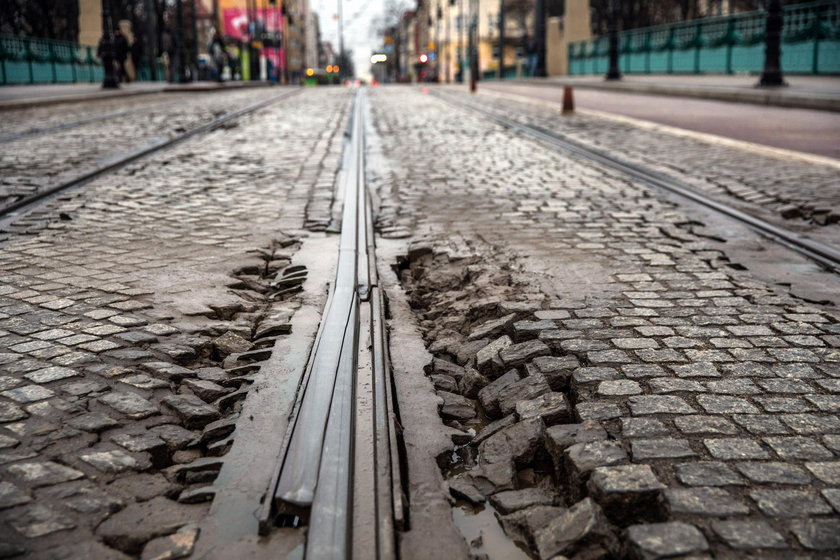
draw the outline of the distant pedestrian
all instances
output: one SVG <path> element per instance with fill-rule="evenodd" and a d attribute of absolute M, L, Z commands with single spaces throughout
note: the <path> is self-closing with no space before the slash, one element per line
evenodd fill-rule
<path fill-rule="evenodd" d="M 114 50 L 115 62 L 117 66 L 118 77 L 119 81 L 129 82 L 129 78 L 126 72 L 125 63 L 129 54 L 129 44 L 119 28 L 114 29 Z"/>
<path fill-rule="evenodd" d="M 172 32 L 168 28 L 164 28 L 161 34 L 160 40 L 161 58 L 164 68 L 165 77 L 166 81 L 173 81 L 172 73 L 174 46 L 174 40 Z"/>
<path fill-rule="evenodd" d="M 218 31 L 214 31 L 210 44 L 208 46 L 208 51 L 215 67 L 216 79 L 219 83 L 223 81 L 223 71 L 225 66 L 227 55 L 224 42 Z"/>
<path fill-rule="evenodd" d="M 135 39 L 130 48 L 130 54 L 132 63 L 134 67 L 135 79 L 139 80 L 141 75 L 141 69 L 143 64 L 144 54 L 144 45 L 140 35 L 135 35 Z"/>
<path fill-rule="evenodd" d="M 526 59 L 526 74 L 529 78 L 535 76 L 537 67 L 539 51 L 536 39 L 528 34 L 526 34 L 523 39 L 523 49 Z"/>

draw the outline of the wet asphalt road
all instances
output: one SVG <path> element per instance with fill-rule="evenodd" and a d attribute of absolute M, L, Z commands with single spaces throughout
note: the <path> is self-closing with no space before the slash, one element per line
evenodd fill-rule
<path fill-rule="evenodd" d="M 774 147 L 800 151 L 835 158 L 840 157 L 840 113 L 827 112 L 695 99 L 630 93 L 619 93 L 582 89 L 575 89 L 576 108 L 603 111 L 681 128 Z M 516 84 L 501 84 L 485 82 L 479 86 L 488 90 L 511 93 L 554 102 L 562 102 L 562 88 Z"/>

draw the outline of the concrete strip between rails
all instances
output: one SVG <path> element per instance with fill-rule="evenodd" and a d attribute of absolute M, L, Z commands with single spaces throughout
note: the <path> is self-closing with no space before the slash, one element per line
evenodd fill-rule
<path fill-rule="evenodd" d="M 467 557 L 466 545 L 453 524 L 448 494 L 435 458 L 452 447 L 448 432 L 437 414 L 438 399 L 421 369 L 429 357 L 417 332 L 394 271 L 388 266 L 404 248 L 385 243 L 385 261 L 377 264 L 372 201 L 365 184 L 366 93 L 358 91 L 333 205 L 333 227 L 307 238 L 294 260 L 310 269 L 291 337 L 279 340 L 244 405 L 231 450 L 225 455 L 210 513 L 204 521 L 194 557 L 206 560 L 219 558 L 372 559 Z M 393 362 L 388 350 L 390 341 L 401 349 Z M 386 319 L 386 295 L 394 318 Z M 340 224 L 340 240 L 330 234 Z M 323 278 L 335 278 L 327 291 Z"/>
<path fill-rule="evenodd" d="M 393 413 L 390 404 L 391 387 L 385 338 L 382 296 L 377 287 L 372 216 L 365 180 L 365 90 L 358 90 L 354 104 L 350 138 L 343 157 L 338 192 L 343 194 L 341 229 L 336 275 L 320 330 L 292 419 L 274 485 L 260 515 L 261 532 L 265 534 L 279 523 L 308 524 L 304 556 L 308 559 L 396 558 L 395 525 L 403 521 L 399 475 Z"/>

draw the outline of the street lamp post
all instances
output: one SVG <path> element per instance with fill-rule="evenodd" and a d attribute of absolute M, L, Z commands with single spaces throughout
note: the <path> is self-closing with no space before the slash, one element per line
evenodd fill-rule
<path fill-rule="evenodd" d="M 609 33 L 609 68 L 607 73 L 605 79 L 609 81 L 620 80 L 622 76 L 619 70 L 618 60 L 619 56 L 618 11 L 618 0 L 610 0 Z"/>
<path fill-rule="evenodd" d="M 344 46 L 343 23 L 343 0 L 337 0 L 338 6 L 338 21 L 339 43 L 339 70 L 338 75 L 339 83 L 343 83 L 343 77 L 346 71 L 346 62 L 344 58 Z"/>
<path fill-rule="evenodd" d="M 537 47 L 537 66 L 535 71 L 535 75 L 541 77 L 546 77 L 546 71 L 546 0 L 536 0 L 535 5 L 535 36 Z"/>
<path fill-rule="evenodd" d="M 189 56 L 191 71 L 190 75 L 193 76 L 193 79 L 197 79 L 199 66 L 198 27 L 198 19 L 196 11 L 197 7 L 197 2 L 194 0 L 190 0 L 190 7 L 191 47 Z"/>
<path fill-rule="evenodd" d="M 451 21 L 451 8 L 453 4 L 453 0 L 447 0 L 447 4 L 445 26 L 445 32 L 446 52 L 445 50 L 446 59 L 445 63 L 446 69 L 446 84 L 451 83 L 451 37 L 450 33 Z"/>
<path fill-rule="evenodd" d="M 768 11 L 766 22 L 766 31 L 765 35 L 766 39 L 764 69 L 757 87 L 771 87 L 786 86 L 781 67 L 781 38 L 783 26 L 783 12 L 780 0 L 769 0 Z"/>
<path fill-rule="evenodd" d="M 440 83 L 441 79 L 440 64 L 440 29 L 442 16 L 442 12 L 440 3 L 438 0 L 435 16 L 435 37 L 434 41 L 435 67 L 435 83 Z"/>
<path fill-rule="evenodd" d="M 183 8 L 182 0 L 176 0 L 176 43 L 175 48 L 176 68 L 175 81 L 178 83 L 187 83 L 186 71 L 186 55 L 184 47 L 185 39 L 184 27 Z"/>
<path fill-rule="evenodd" d="M 150 81 L 157 81 L 156 57 L 157 50 L 156 12 L 153 0 L 144 0 L 144 10 L 145 26 L 144 30 L 146 35 L 146 53 L 150 74 Z"/>
<path fill-rule="evenodd" d="M 281 38 L 279 14 L 280 10 L 277 6 L 277 0 L 271 0 L 273 12 L 274 24 L 275 58 L 277 81 L 284 84 L 286 83 L 285 76 L 285 72 L 281 72 L 281 59 L 280 50 Z M 285 64 L 283 64 L 283 70 L 285 70 Z"/>
<path fill-rule="evenodd" d="M 104 75 L 102 85 L 102 89 L 119 89 L 119 82 L 115 73 L 114 63 L 115 55 L 112 19 L 110 11 L 110 0 L 103 0 L 101 9 L 102 19 L 103 36 L 101 53 Z"/>
<path fill-rule="evenodd" d="M 479 39 L 478 34 L 478 0 L 470 0 L 470 16 L 469 43 L 470 81 L 470 91 L 474 93 L 477 89 L 478 74 L 479 68 L 477 40 Z"/>
<path fill-rule="evenodd" d="M 497 74 L 498 81 L 502 81 L 504 70 L 504 57 L 505 35 L 505 4 L 504 0 L 499 0 L 498 30 L 499 36 L 499 45 L 498 49 L 499 55 L 499 60 Z"/>
<path fill-rule="evenodd" d="M 259 80 L 259 52 L 255 45 L 258 37 L 258 19 L 259 15 L 256 0 L 248 0 L 247 5 L 249 25 L 248 44 L 249 66 L 249 75 L 250 81 L 255 81 Z"/>
<path fill-rule="evenodd" d="M 464 39 L 464 29 L 465 25 L 464 10 L 464 0 L 458 0 L 458 11 L 459 15 L 457 21 L 458 42 L 457 53 L 457 66 L 456 81 L 463 82 L 464 78 L 464 69 L 463 65 L 465 52 Z"/>

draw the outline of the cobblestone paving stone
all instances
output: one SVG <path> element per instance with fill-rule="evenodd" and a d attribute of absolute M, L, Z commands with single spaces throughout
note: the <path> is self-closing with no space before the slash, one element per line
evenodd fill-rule
<path fill-rule="evenodd" d="M 108 161 L 164 138 L 169 138 L 209 121 L 229 111 L 278 94 L 277 89 L 257 89 L 209 94 L 194 94 L 191 98 L 180 94 L 170 102 L 159 101 L 146 105 L 145 110 L 44 135 L 23 138 L 3 144 L 0 160 L 0 207 L 26 195 L 84 174 Z M 54 108 L 37 122 L 52 122 L 48 115 L 54 114 Z M 6 133 L 5 125 L 0 132 Z"/>
<path fill-rule="evenodd" d="M 655 192 L 607 170 L 568 157 L 510 133 L 482 118 L 415 90 L 379 88 L 371 96 L 378 137 L 374 155 L 388 162 L 373 179 L 389 218 L 379 223 L 383 236 L 414 234 L 401 276 L 435 359 L 426 370 L 442 398 L 442 417 L 456 432 L 453 464 L 444 467 L 453 496 L 474 504 L 490 500 L 507 535 L 527 545 L 534 556 L 663 558 L 672 556 L 835 557 L 840 549 L 838 495 L 840 328 L 836 311 L 799 301 L 730 264 L 725 255 L 688 231 L 689 218 Z M 656 143 L 632 135 L 619 145 L 631 151 Z M 542 489 L 542 501 L 524 492 L 531 488 Z M 743 162 L 749 178 L 754 162 Z M 737 174 L 736 162 L 726 164 Z"/>
<path fill-rule="evenodd" d="M 94 103 L 83 101 L 35 106 L 11 111 L 4 111 L 4 116 L 0 131 L 0 140 L 5 140 L 7 136 L 36 131 L 103 116 L 138 110 L 145 110 L 195 100 L 196 93 L 149 93 L 122 97 L 101 99 Z"/>
<path fill-rule="evenodd" d="M 269 298 L 271 276 L 287 266 L 303 232 L 305 209 L 314 186 L 335 177 L 349 97 L 345 90 L 324 90 L 289 98 L 233 125 L 132 165 L 46 205 L 26 235 L 12 233 L 0 246 L 0 517 L 0 557 L 71 558 L 174 557 L 174 550 L 191 549 L 197 535 L 192 525 L 205 512 L 219 464 L 216 457 L 229 449 L 234 424 L 254 368 L 246 351 L 272 341 L 251 336 L 287 333 L 295 299 Z M 225 107 L 232 97 L 202 96 L 204 107 Z"/>
<path fill-rule="evenodd" d="M 624 159 L 681 179 L 700 191 L 719 198 L 740 201 L 744 207 L 762 207 L 788 221 L 788 226 L 829 225 L 840 223 L 840 170 L 831 167 L 761 155 L 686 137 L 667 135 L 667 143 L 662 142 L 662 132 L 648 130 L 628 124 L 588 115 L 561 116 L 559 108 L 543 104 L 479 93 L 475 101 L 486 109 L 491 109 L 527 124 L 534 124 L 589 146 L 615 154 Z"/>

